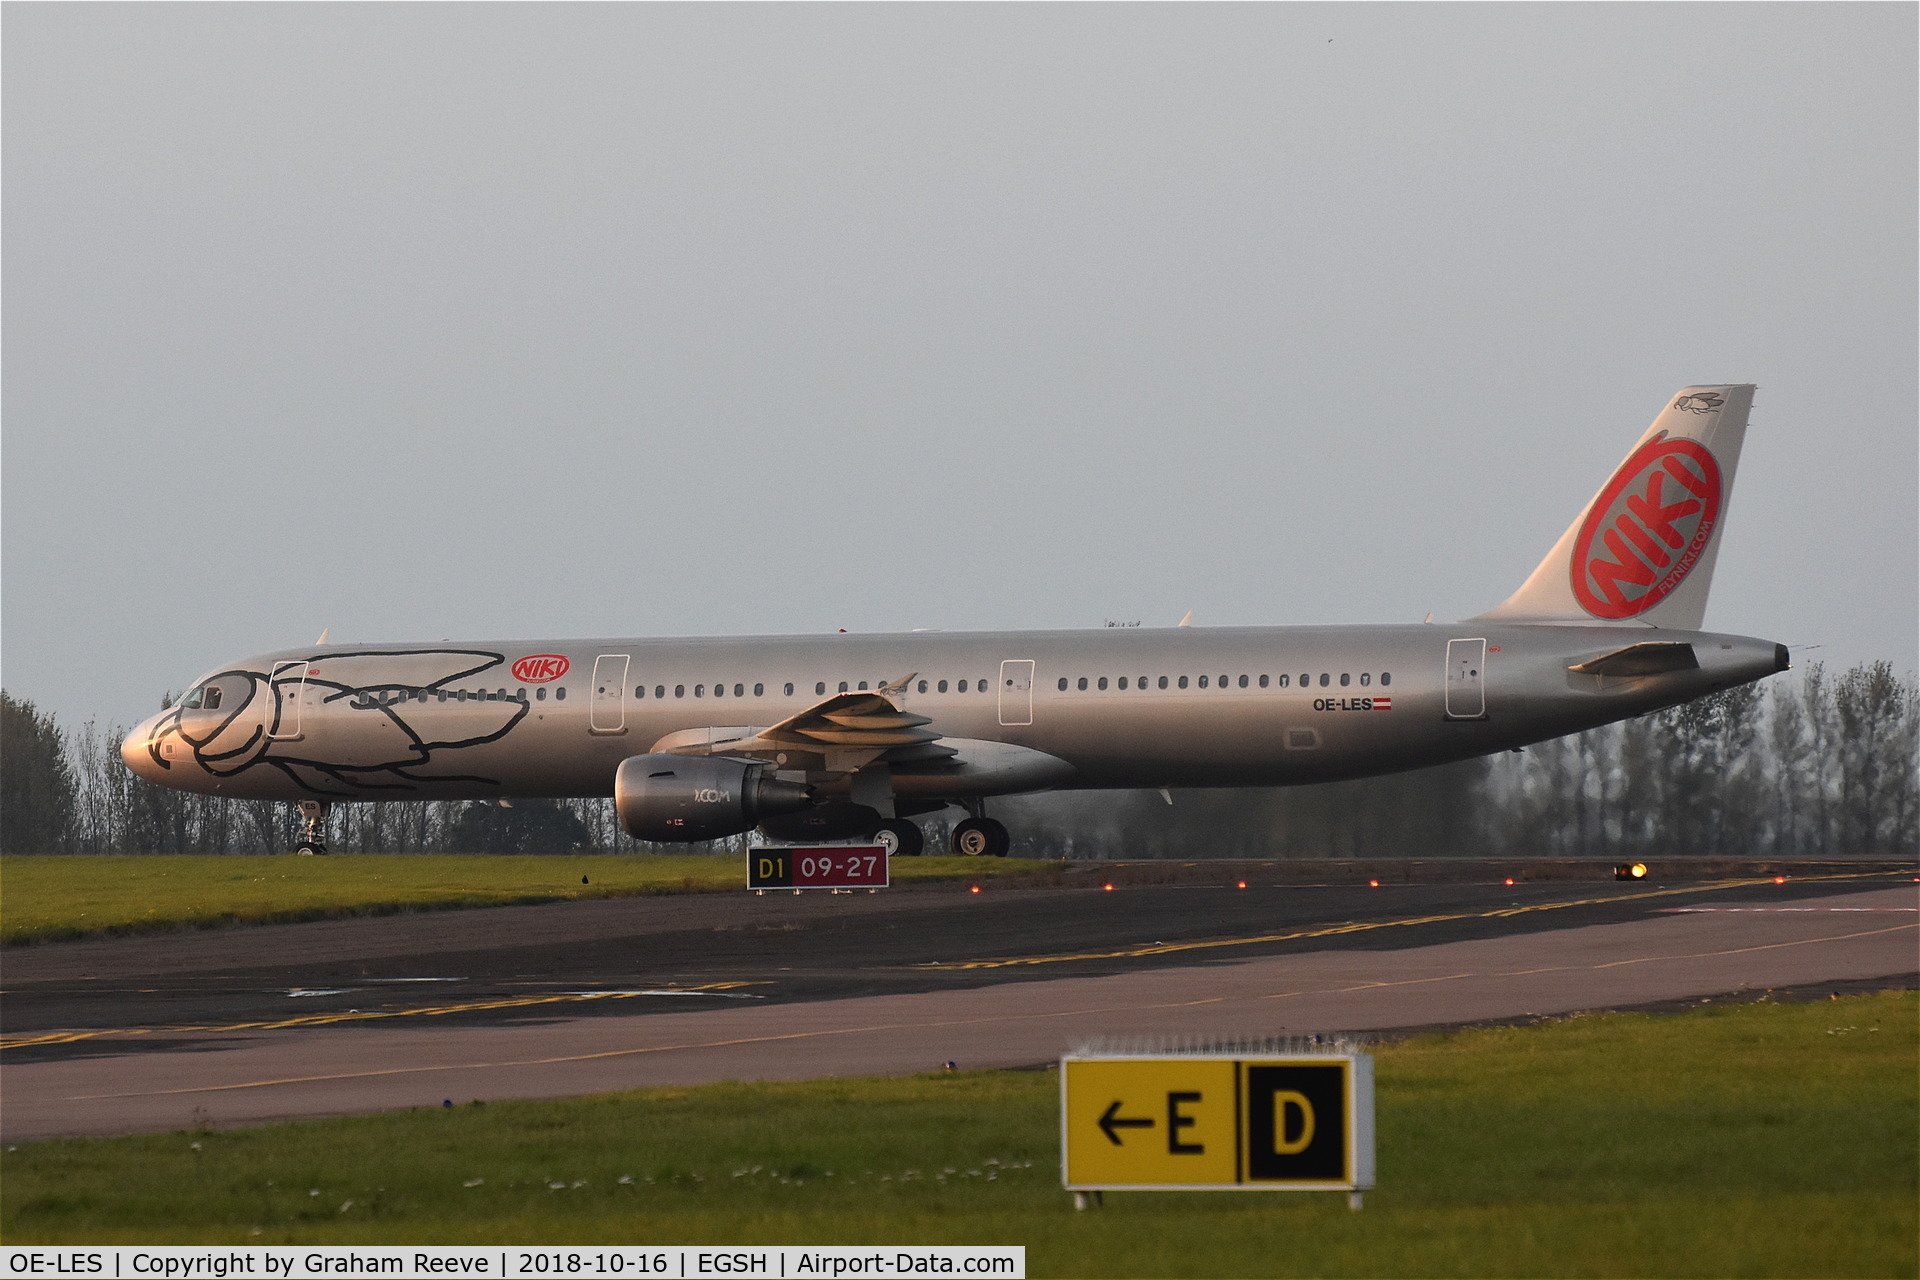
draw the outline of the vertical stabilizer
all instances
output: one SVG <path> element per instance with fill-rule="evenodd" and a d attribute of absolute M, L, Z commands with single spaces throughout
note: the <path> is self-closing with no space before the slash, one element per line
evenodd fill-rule
<path fill-rule="evenodd" d="M 1508 622 L 1629 624 L 1689 630 L 1700 630 L 1754 390 L 1751 384 L 1686 387 L 1676 395 L 1527 581 L 1511 598 L 1479 619 Z"/>

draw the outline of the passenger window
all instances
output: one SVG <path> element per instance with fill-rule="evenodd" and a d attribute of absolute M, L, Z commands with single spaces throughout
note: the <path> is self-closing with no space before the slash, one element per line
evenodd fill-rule
<path fill-rule="evenodd" d="M 1360 685 L 1364 687 L 1369 685 L 1371 681 L 1371 674 L 1362 672 L 1359 678 Z"/>
<path fill-rule="evenodd" d="M 1224 688 L 1230 687 L 1230 677 L 1224 674 L 1219 677 L 1219 687 Z"/>
<path fill-rule="evenodd" d="M 849 692 L 849 683 L 845 681 L 841 681 L 838 685 L 838 692 L 843 694 Z"/>
<path fill-rule="evenodd" d="M 981 693 L 985 693 L 989 686 L 988 682 L 984 678 L 975 680 L 976 690 Z M 1009 684 L 1013 683 L 1009 680 Z"/>
<path fill-rule="evenodd" d="M 666 697 L 666 690 L 664 686 L 656 686 L 655 691 L 655 695 L 656 699 L 660 699 Z"/>
<path fill-rule="evenodd" d="M 1129 678 L 1125 677 L 1119 677 L 1117 683 L 1118 689 L 1125 691 L 1129 686 Z"/>
<path fill-rule="evenodd" d="M 963 679 L 958 682 L 956 688 L 957 692 L 964 693 L 968 691 L 968 681 Z"/>
<path fill-rule="evenodd" d="M 694 697 L 699 698 L 704 696 L 704 684 L 697 684 L 694 688 Z"/>
<path fill-rule="evenodd" d="M 1341 687 L 1348 687 L 1351 683 L 1351 674 L 1342 672 L 1340 676 L 1339 683 Z"/>
<path fill-rule="evenodd" d="M 1179 688 L 1184 689 L 1188 687 L 1189 680 L 1187 676 L 1184 675 L 1179 677 L 1177 682 Z"/>
<path fill-rule="evenodd" d="M 1330 674 L 1322 672 L 1319 677 L 1319 683 L 1321 687 L 1327 687 L 1330 683 Z"/>
<path fill-rule="evenodd" d="M 1069 680 L 1065 677 L 1060 677 L 1057 684 L 1058 691 L 1066 691 L 1069 686 Z"/>
<path fill-rule="evenodd" d="M 635 687 L 634 693 L 635 699 L 644 699 L 645 695 L 645 687 L 644 685 Z"/>
<path fill-rule="evenodd" d="M 1386 686 L 1390 685 L 1391 679 L 1390 673 L 1383 671 L 1380 675 L 1380 682 L 1382 686 Z"/>
<path fill-rule="evenodd" d="M 1084 692 L 1088 687 L 1088 679 L 1085 677 L 1080 677 L 1077 682 L 1077 689 Z"/>
<path fill-rule="evenodd" d="M 1137 680 L 1137 688 L 1144 691 L 1149 687 L 1149 679 L 1146 677 L 1139 677 Z"/>
<path fill-rule="evenodd" d="M 1163 690 L 1168 688 L 1169 684 L 1169 678 L 1164 675 L 1158 678 L 1158 687 Z"/>
<path fill-rule="evenodd" d="M 1266 674 L 1261 674 L 1258 679 L 1258 686 L 1263 689 L 1269 687 L 1269 676 Z"/>
<path fill-rule="evenodd" d="M 1097 682 L 1099 690 L 1105 691 L 1108 687 L 1108 678 L 1104 677 L 1100 677 Z"/>
<path fill-rule="evenodd" d="M 1209 678 L 1203 675 L 1198 678 L 1198 688 L 1205 688 L 1209 687 Z"/>
<path fill-rule="evenodd" d="M 523 687 L 516 690 L 515 696 L 515 700 L 524 703 L 528 701 L 526 688 Z M 418 695 L 422 701 L 425 699 L 425 692 L 421 691 Z"/>
<path fill-rule="evenodd" d="M 868 691 L 868 681 L 863 680 L 858 683 L 858 691 Z"/>
<path fill-rule="evenodd" d="M 676 685 L 674 689 L 674 697 L 681 698 L 685 696 L 685 685 Z"/>
<path fill-rule="evenodd" d="M 1277 686 L 1283 688 L 1289 687 L 1290 683 L 1290 676 L 1286 674 L 1281 674 L 1276 679 Z"/>
<path fill-rule="evenodd" d="M 753 695 L 757 698 L 764 696 L 764 684 L 757 682 L 753 687 Z"/>
<path fill-rule="evenodd" d="M 1302 673 L 1300 680 L 1300 686 L 1304 688 L 1311 686 L 1311 676 L 1306 673 Z"/>
<path fill-rule="evenodd" d="M 945 680 L 940 680 L 937 685 L 937 692 L 942 693 L 946 693 L 948 690 L 948 682 Z"/>
<path fill-rule="evenodd" d="M 826 685 L 824 681 L 816 683 L 816 695 L 824 695 L 826 691 Z"/>
<path fill-rule="evenodd" d="M 557 701 L 564 700 L 567 692 L 566 688 L 564 686 L 556 688 L 555 699 Z"/>
<path fill-rule="evenodd" d="M 536 700 L 546 700 L 548 691 L 544 685 L 537 689 L 536 696 Z M 442 696 L 444 700 L 444 691 Z"/>
<path fill-rule="evenodd" d="M 928 692 L 929 684 L 927 680 L 919 680 L 917 687 L 918 692 L 923 693 Z"/>
<path fill-rule="evenodd" d="M 791 681 L 784 684 L 784 696 L 792 696 L 794 693 L 794 685 Z"/>

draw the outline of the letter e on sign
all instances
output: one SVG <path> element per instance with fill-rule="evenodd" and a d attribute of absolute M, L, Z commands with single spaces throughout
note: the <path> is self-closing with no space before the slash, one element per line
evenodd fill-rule
<path fill-rule="evenodd" d="M 570 668 L 570 661 L 565 655 L 555 654 L 525 656 L 514 663 L 511 670 L 516 681 L 531 684 L 547 683 L 564 676 Z"/>

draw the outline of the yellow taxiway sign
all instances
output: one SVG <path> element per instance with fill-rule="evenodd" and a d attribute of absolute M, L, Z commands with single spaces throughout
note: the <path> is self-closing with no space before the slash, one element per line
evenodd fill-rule
<path fill-rule="evenodd" d="M 1374 1169 L 1372 1063 L 1366 1054 L 1346 1053 L 1257 1058 L 1202 1055 L 1068 1056 L 1062 1063 L 1063 1184 L 1070 1190 L 1139 1189 L 1258 1189 L 1357 1190 L 1372 1186 Z"/>

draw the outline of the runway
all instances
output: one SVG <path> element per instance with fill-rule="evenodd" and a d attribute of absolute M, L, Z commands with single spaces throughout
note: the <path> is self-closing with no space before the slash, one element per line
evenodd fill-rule
<path fill-rule="evenodd" d="M 1080 1042 L 1109 1037 L 1235 1038 L 1314 1033 L 1381 1033 L 1841 982 L 1914 985 L 1920 888 L 1908 873 L 1791 881 L 1733 877 L 1698 883 L 1396 884 L 1179 883 L 969 892 L 966 885 L 865 896 L 639 898 L 72 943 L 9 951 L 0 1003 L 0 1139 L 149 1131 L 728 1079 L 782 1079 L 1044 1064 Z"/>

